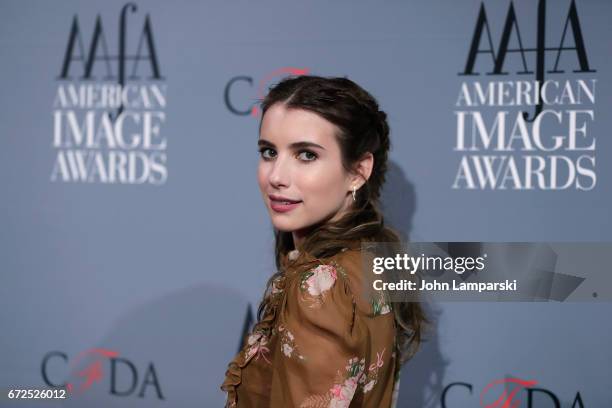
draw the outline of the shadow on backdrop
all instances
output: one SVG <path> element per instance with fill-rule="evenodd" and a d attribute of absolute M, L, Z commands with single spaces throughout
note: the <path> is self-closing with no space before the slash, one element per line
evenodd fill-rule
<path fill-rule="evenodd" d="M 403 365 L 400 377 L 400 389 L 397 408 L 411 407 L 428 408 L 438 406 L 437 396 L 442 393 L 444 374 L 449 362 L 442 357 L 438 334 L 438 323 L 443 310 L 430 304 L 423 303 L 424 310 L 431 323 L 418 352 L 413 358 Z M 413 226 L 412 222 L 416 209 L 416 194 L 414 186 L 408 179 L 400 166 L 393 161 L 389 161 L 386 181 L 381 196 L 381 208 L 385 217 L 385 222 L 400 234 L 402 241 L 409 241 Z"/>
<path fill-rule="evenodd" d="M 228 363 L 235 356 L 238 333 L 242 331 L 242 317 L 247 306 L 246 296 L 227 287 L 203 285 L 184 289 L 150 301 L 130 311 L 117 321 L 107 335 L 95 347 L 119 352 L 114 365 L 107 359 L 101 359 L 102 378 L 81 394 L 67 400 L 63 406 L 99 408 L 118 407 L 219 407 L 224 405 L 225 395 L 220 389 Z M 68 381 L 82 381 L 76 372 L 92 366 L 93 360 L 89 358 L 71 372 Z M 112 382 L 117 393 L 125 395 L 112 395 Z"/>

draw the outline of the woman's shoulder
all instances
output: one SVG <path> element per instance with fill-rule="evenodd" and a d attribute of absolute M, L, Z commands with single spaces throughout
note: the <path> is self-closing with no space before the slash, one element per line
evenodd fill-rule
<path fill-rule="evenodd" d="M 372 271 L 370 263 L 371 254 L 367 251 L 360 248 L 350 248 L 337 253 L 335 262 L 343 268 L 347 279 L 355 297 L 358 308 L 363 314 L 373 317 L 386 314 L 391 311 L 391 304 L 388 300 L 387 294 L 381 291 L 374 289 L 374 283 L 377 277 Z"/>
<path fill-rule="evenodd" d="M 301 299 L 311 299 L 311 303 L 320 303 L 328 297 L 327 292 L 331 293 L 337 307 L 344 307 L 343 303 L 352 303 L 357 311 L 361 314 L 370 317 L 375 317 L 390 312 L 390 304 L 385 301 L 386 297 L 384 293 L 374 290 L 373 286 L 374 276 L 367 266 L 366 253 L 360 248 L 346 247 L 330 257 L 322 258 L 314 258 L 295 252 L 287 256 L 296 260 L 301 258 L 304 262 L 297 262 L 295 274 L 296 280 L 296 286 L 299 290 Z"/>

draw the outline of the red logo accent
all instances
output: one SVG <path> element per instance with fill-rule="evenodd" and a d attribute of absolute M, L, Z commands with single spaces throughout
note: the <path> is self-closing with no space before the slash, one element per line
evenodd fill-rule
<path fill-rule="evenodd" d="M 518 378 L 507 378 L 505 379 L 495 380 L 486 386 L 481 393 L 480 398 L 480 405 L 485 408 L 516 408 L 520 405 L 520 401 L 512 401 L 518 391 L 524 388 L 538 384 L 537 380 L 522 380 Z M 498 384 L 504 384 L 504 389 L 501 395 L 493 402 L 485 405 L 484 398 L 485 394 L 489 391 L 489 389 Z M 515 384 L 516 385 L 508 394 L 508 389 L 507 385 Z"/>
<path fill-rule="evenodd" d="M 305 75 L 309 73 L 309 69 L 307 68 L 284 67 L 273 71 L 260 80 L 257 91 L 257 95 L 260 100 L 264 98 L 264 91 L 265 85 L 271 82 L 274 77 L 288 75 L 293 75 L 297 76 L 301 75 Z M 259 109 L 257 105 L 254 105 L 251 111 L 251 116 L 256 117 L 259 115 Z"/>
<path fill-rule="evenodd" d="M 75 369 L 80 361 L 89 356 L 93 356 L 94 360 L 83 369 L 77 372 L 78 376 L 83 378 L 79 388 L 69 382 L 66 386 L 68 393 L 72 393 L 78 391 L 80 394 L 90 388 L 95 382 L 100 382 L 104 375 L 102 364 L 102 359 L 116 357 L 120 354 L 115 351 L 98 348 L 96 349 L 90 349 L 78 354 L 71 364 L 71 368 Z"/>

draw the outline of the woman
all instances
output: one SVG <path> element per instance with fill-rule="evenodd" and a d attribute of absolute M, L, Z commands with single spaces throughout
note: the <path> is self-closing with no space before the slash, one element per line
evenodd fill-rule
<path fill-rule="evenodd" d="M 399 384 L 399 367 L 418 346 L 424 317 L 418 303 L 390 303 L 379 293 L 368 292 L 368 275 L 361 268 L 361 242 L 398 242 L 398 236 L 385 226 L 377 205 L 387 166 L 387 156 L 390 144 L 386 116 L 372 96 L 349 79 L 301 76 L 283 80 L 269 91 L 263 102 L 258 144 L 261 157 L 258 166 L 258 183 L 275 229 L 277 273 L 271 277 L 258 311 L 258 321 L 240 353 L 230 362 L 222 388 L 227 394 L 227 407 L 394 407 Z"/>

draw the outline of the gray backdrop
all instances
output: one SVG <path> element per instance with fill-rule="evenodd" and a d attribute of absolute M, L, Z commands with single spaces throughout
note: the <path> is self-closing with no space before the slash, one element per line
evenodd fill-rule
<path fill-rule="evenodd" d="M 267 277 L 273 272 L 271 226 L 256 185 L 258 115 L 249 111 L 268 86 L 289 72 L 349 77 L 376 95 L 390 119 L 393 148 L 384 202 L 387 217 L 406 237 L 426 241 L 611 241 L 612 168 L 610 139 L 612 3 L 603 0 L 513 1 L 514 22 L 508 1 L 260 1 L 137 1 L 133 10 L 123 1 L 1 2 L 0 6 L 0 244 L 0 389 L 29 388 L 67 383 L 83 386 L 82 369 L 97 381 L 65 402 L 40 404 L 44 406 L 217 407 L 225 398 L 219 389 L 228 362 L 235 354 L 249 307 L 256 309 Z M 610 303 L 449 303 L 429 307 L 435 328 L 421 352 L 402 369 L 400 407 L 475 407 L 488 384 L 507 377 L 538 381 L 529 391 L 521 387 L 514 400 L 524 407 L 571 406 L 578 395 L 585 407 L 611 407 L 612 369 Z M 521 150 L 519 140 L 507 151 L 495 151 L 492 147 L 457 150 L 458 111 L 478 112 L 490 129 L 498 112 L 508 111 L 508 135 L 520 110 L 533 115 L 534 106 L 456 106 L 462 84 L 536 81 L 538 26 L 544 35 L 545 79 L 571 85 L 596 83 L 593 100 L 567 97 L 562 104 L 542 107 L 563 113 L 560 124 L 549 113 L 541 128 L 542 139 L 550 146 L 554 135 L 568 135 L 568 111 L 578 111 L 579 145 L 595 149 Z M 574 164 L 585 159 L 590 176 L 566 188 L 467 187 L 465 182 L 453 188 L 463 157 L 475 166 L 488 155 L 514 156 L 522 173 L 528 154 L 545 160 L 544 180 L 567 177 L 571 170 L 552 167 L 550 155 L 562 155 Z M 110 137 L 101 117 L 119 112 L 101 102 L 100 87 L 123 84 L 135 100 L 124 107 L 123 147 Z M 490 50 L 487 32 L 492 37 L 493 53 L 477 52 L 472 75 L 463 75 L 482 6 L 487 19 L 477 49 Z M 527 69 L 519 51 L 508 52 L 500 73 L 495 74 L 492 56 L 499 59 L 505 21 L 512 23 L 508 48 L 519 48 L 518 25 Z M 70 91 L 97 88 L 91 104 L 71 106 Z M 153 99 L 158 88 L 158 104 L 134 97 L 141 91 Z M 502 393 L 497 385 L 484 398 L 490 402 Z M 131 136 L 149 131 L 151 145 Z M 25 406 L 1 396 L 0 406 Z M 554 68 L 565 25 L 564 50 Z M 590 73 L 579 58 L 583 44 Z M 68 52 L 69 63 L 66 75 L 61 72 Z M 578 19 L 569 18 L 574 3 Z M 576 38 L 578 20 L 581 42 Z"/>

